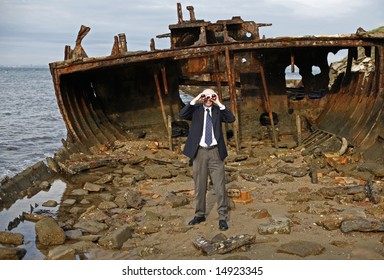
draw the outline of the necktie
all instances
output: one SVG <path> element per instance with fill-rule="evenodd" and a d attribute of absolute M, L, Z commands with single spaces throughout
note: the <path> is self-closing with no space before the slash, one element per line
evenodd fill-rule
<path fill-rule="evenodd" d="M 207 114 L 206 116 L 206 120 L 205 137 L 205 143 L 209 146 L 211 145 L 212 141 L 212 119 L 209 112 L 209 109 L 206 109 Z"/>

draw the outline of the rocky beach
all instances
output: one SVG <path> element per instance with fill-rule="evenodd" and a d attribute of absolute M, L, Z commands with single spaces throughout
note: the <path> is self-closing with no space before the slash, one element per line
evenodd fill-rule
<path fill-rule="evenodd" d="M 35 246 L 43 255 L 42 259 L 72 259 L 109 260 L 113 259 L 150 260 L 169 260 L 173 259 L 196 260 L 208 259 L 289 260 L 349 260 L 384 259 L 384 198 L 384 182 L 380 179 L 382 168 L 372 163 L 362 163 L 358 155 L 352 149 L 339 153 L 339 142 L 332 146 L 318 147 L 311 153 L 303 146 L 297 147 L 294 140 L 280 136 L 278 149 L 268 141 L 243 142 L 240 154 L 235 152 L 233 143 L 229 140 L 229 155 L 226 161 L 226 174 L 227 192 L 231 199 L 229 230 L 222 232 L 218 229 L 214 189 L 208 192 L 209 212 L 206 222 L 193 226 L 186 225 L 194 213 L 194 186 L 188 159 L 181 153 L 182 145 L 172 151 L 164 143 L 153 141 L 142 141 L 116 142 L 95 148 L 92 155 L 74 154 L 65 162 L 48 166 L 55 175 L 47 181 L 38 182 L 26 191 L 32 202 L 34 193 L 48 190 L 56 179 L 63 181 L 66 187 L 61 199 L 44 201 L 41 205 L 37 204 L 18 218 L 19 223 L 30 222 L 34 223 Z M 17 227 L 11 231 L 0 231 L 0 259 L 23 259 L 28 250 L 24 248 L 24 232 L 18 232 Z M 54 215 L 48 210 L 57 207 Z"/>

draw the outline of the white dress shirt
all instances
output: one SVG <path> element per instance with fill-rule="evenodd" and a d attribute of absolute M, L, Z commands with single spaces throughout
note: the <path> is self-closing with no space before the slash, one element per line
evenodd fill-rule
<path fill-rule="evenodd" d="M 202 136 L 199 145 L 203 147 L 208 147 L 206 143 L 205 144 L 205 140 L 206 122 L 207 115 L 209 111 L 209 115 L 210 114 L 212 118 L 212 114 L 211 111 L 212 107 L 207 107 L 203 106 L 204 108 L 204 114 L 203 131 Z M 217 141 L 214 135 L 213 130 L 213 125 L 212 128 L 212 141 L 211 146 L 216 145 L 217 145 Z M 208 111 L 207 113 L 207 108 L 208 110 Z"/>

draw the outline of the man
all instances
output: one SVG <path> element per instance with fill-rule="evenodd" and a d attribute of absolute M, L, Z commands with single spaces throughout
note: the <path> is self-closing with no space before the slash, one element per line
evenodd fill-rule
<path fill-rule="evenodd" d="M 215 192 L 217 199 L 217 210 L 219 217 L 219 230 L 228 230 L 227 218 L 228 220 L 228 200 L 225 185 L 225 179 L 224 160 L 227 156 L 227 150 L 222 131 L 222 122 L 231 123 L 235 121 L 235 118 L 231 111 L 226 108 L 220 101 L 216 93 L 210 89 L 206 89 L 194 98 L 191 102 L 181 109 L 179 116 L 180 118 L 192 121 L 183 153 L 193 160 L 193 175 L 195 186 L 195 215 L 188 225 L 194 225 L 206 221 L 206 197 L 208 180 L 208 176 L 210 176 Z M 196 103 L 203 99 L 203 103 Z"/>

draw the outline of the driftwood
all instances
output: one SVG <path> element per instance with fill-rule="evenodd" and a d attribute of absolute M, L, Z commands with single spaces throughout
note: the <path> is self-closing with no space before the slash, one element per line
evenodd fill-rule
<path fill-rule="evenodd" d="M 115 166 L 119 161 L 124 160 L 131 158 L 130 154 L 129 156 L 119 156 L 115 157 L 111 156 L 107 157 L 98 157 L 94 156 L 89 158 L 77 161 L 67 161 L 63 163 L 59 162 L 58 163 L 59 166 L 61 170 L 65 173 L 72 175 L 79 173 L 85 170 L 91 169 L 104 166 Z"/>
<path fill-rule="evenodd" d="M 241 247 L 245 245 L 251 244 L 255 242 L 256 236 L 252 235 L 242 234 L 244 235 L 239 235 L 231 237 L 223 241 L 216 242 L 212 243 L 203 237 L 199 237 L 193 241 L 193 245 L 204 253 L 208 255 L 219 254 L 224 254 Z"/>

